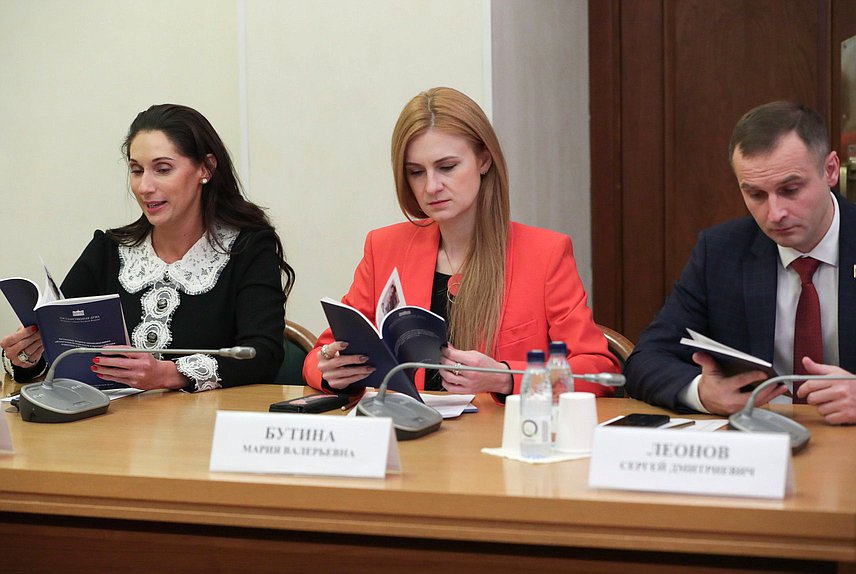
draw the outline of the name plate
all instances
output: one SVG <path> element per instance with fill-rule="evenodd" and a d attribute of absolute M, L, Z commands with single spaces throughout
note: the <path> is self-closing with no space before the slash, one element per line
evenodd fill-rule
<path fill-rule="evenodd" d="M 788 435 L 781 433 L 755 433 L 723 432 L 705 433 L 635 428 L 598 427 L 594 434 L 588 487 L 599 488 L 743 497 L 783 498 L 790 479 L 790 447 Z"/>
<path fill-rule="evenodd" d="M 0 410 L 0 453 L 13 453 L 14 451 L 11 433 L 5 413 Z"/>
<path fill-rule="evenodd" d="M 324 415 L 218 411 L 215 424 L 209 470 L 213 472 L 238 472 L 357 477 L 383 478 L 387 471 L 400 471 L 400 459 L 391 419 L 385 418 L 359 417 L 355 418 Z"/>

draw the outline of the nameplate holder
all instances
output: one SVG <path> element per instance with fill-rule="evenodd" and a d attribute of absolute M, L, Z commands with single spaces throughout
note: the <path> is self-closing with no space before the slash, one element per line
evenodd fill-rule
<path fill-rule="evenodd" d="M 5 414 L 0 410 L 0 453 L 7 454 L 13 453 L 14 451 L 11 433 Z"/>
<path fill-rule="evenodd" d="M 596 488 L 720 496 L 783 499 L 786 492 L 792 490 L 791 452 L 788 435 L 783 433 L 697 432 L 633 428 L 598 427 L 594 434 L 589 476 L 589 488 Z"/>
<path fill-rule="evenodd" d="M 323 415 L 225 411 L 217 411 L 209 468 L 213 472 L 237 472 L 329 476 L 382 478 L 390 471 L 400 471 L 400 457 L 391 419 L 364 417 L 357 418 Z"/>

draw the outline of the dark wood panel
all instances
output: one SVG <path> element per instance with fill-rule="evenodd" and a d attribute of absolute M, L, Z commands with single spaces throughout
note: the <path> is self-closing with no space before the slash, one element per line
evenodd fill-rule
<path fill-rule="evenodd" d="M 664 262 L 664 211 L 663 207 L 664 165 L 664 77 L 662 2 L 624 2 L 621 8 L 622 87 L 621 130 L 623 163 L 620 170 L 622 175 L 623 279 L 623 330 L 634 341 L 662 304 L 665 293 L 662 281 Z"/>
<path fill-rule="evenodd" d="M 796 99 L 816 108 L 830 121 L 831 135 L 837 143 L 840 111 L 837 100 L 840 41 L 856 33 L 856 0 L 653 0 L 649 1 L 617 0 L 607 3 L 589 0 L 591 67 L 592 135 L 593 284 L 595 317 L 635 340 L 657 311 L 687 260 L 699 230 L 747 213 L 728 164 L 727 145 L 733 125 L 746 110 L 773 99 Z"/>
<path fill-rule="evenodd" d="M 856 36 L 856 0 L 833 0 L 831 10 L 831 32 L 830 53 L 832 74 L 831 75 L 831 136 L 834 148 L 838 151 L 840 156 L 844 157 L 845 150 L 841 148 L 841 115 L 843 111 L 841 105 L 842 84 L 841 79 L 841 43 L 849 38 Z M 856 101 L 856 95 L 851 91 L 850 95 L 851 101 Z M 856 90 L 855 85 L 852 90 Z"/>
<path fill-rule="evenodd" d="M 592 151 L 591 174 L 591 213 L 593 233 L 592 257 L 593 279 L 593 312 L 597 323 L 621 329 L 622 286 L 621 171 L 616 167 L 622 164 L 620 144 L 620 43 L 619 0 L 595 0 L 589 4 L 589 64 L 590 84 L 598 86 L 597 92 L 592 91 L 590 102 L 590 144 Z"/>
<path fill-rule="evenodd" d="M 666 63 L 668 74 L 666 124 L 670 136 L 665 143 L 670 159 L 666 184 L 665 282 L 670 285 L 686 263 L 698 232 L 704 228 L 748 213 L 727 161 L 727 145 L 733 125 L 746 110 L 777 98 L 800 101 L 824 112 L 829 87 L 819 67 L 826 53 L 819 45 L 828 23 L 820 20 L 823 4 L 804 0 L 718 0 L 669 0 L 666 5 Z"/>
<path fill-rule="evenodd" d="M 689 574 L 693 572 L 728 574 L 836 574 L 836 563 L 751 557 L 713 556 L 595 549 L 447 541 L 347 535 L 322 536 L 312 533 L 122 521 L 66 519 L 51 517 L 32 517 L 3 516 L 0 522 L 0 538 L 10 541 L 25 541 L 37 544 L 33 550 L 9 546 L 4 558 L 3 574 L 62 572 L 66 574 L 113 573 L 133 574 L 168 573 L 205 574 L 234 572 L 258 574 L 293 572 L 327 573 L 336 572 L 384 574 L 413 574 L 442 572 L 446 574 L 556 573 L 601 574 L 632 572 L 636 574 Z"/>

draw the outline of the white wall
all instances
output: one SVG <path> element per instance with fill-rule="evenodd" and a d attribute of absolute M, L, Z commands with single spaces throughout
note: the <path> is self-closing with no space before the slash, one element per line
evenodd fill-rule
<path fill-rule="evenodd" d="M 395 120 L 406 101 L 421 90 L 438 85 L 453 86 L 469 94 L 493 115 L 511 167 L 513 217 L 519 220 L 572 234 L 584 282 L 590 283 L 586 0 L 181 0 L 1 0 L 0 17 L 0 277 L 23 276 L 40 279 L 39 254 L 61 280 L 94 231 L 135 220 L 139 212 L 129 194 L 120 144 L 135 113 L 154 103 L 173 102 L 194 106 L 209 118 L 230 149 L 252 200 L 268 209 L 281 234 L 298 279 L 288 307 L 288 316 L 318 333 L 326 326 L 317 298 L 341 296 L 349 286 L 367 230 L 404 219 L 395 203 L 389 158 L 389 140 Z M 12 331 L 18 324 L 7 304 L 0 302 L 0 334 Z"/>
<path fill-rule="evenodd" d="M 3 0 L 0 4 L 0 204 L 0 277 L 25 275 L 41 282 L 38 256 L 43 256 L 58 279 L 63 277 L 94 231 L 136 219 L 138 212 L 127 191 L 126 170 L 118 147 L 135 113 L 151 104 L 169 101 L 194 106 L 209 118 L 232 152 L 237 165 L 249 165 L 248 192 L 253 201 L 267 207 L 279 229 L 298 278 L 288 309 L 289 317 L 320 333 L 325 324 L 317 299 L 324 295 L 338 297 L 346 290 L 361 253 L 362 239 L 369 229 L 403 219 L 395 202 L 388 157 L 391 129 L 403 104 L 420 90 L 440 84 L 455 86 L 479 101 L 485 100 L 489 0 L 329 1 L 281 0 L 81 0 Z M 0 334 L 12 331 L 18 323 L 6 303 L 0 303 Z"/>
<path fill-rule="evenodd" d="M 152 103 L 177 102 L 196 107 L 210 119 L 233 150 L 238 150 L 236 39 L 236 12 L 233 0 L 148 0 L 141 2 L 110 0 L 71 2 L 59 0 L 5 0 L 0 3 L 0 225 L 0 276 L 29 276 L 41 284 L 40 254 L 60 281 L 87 243 L 94 229 L 120 225 L 139 217 L 139 211 L 129 194 L 120 145 L 133 117 Z M 4 301 L 0 305 L 0 333 L 9 333 L 19 324 Z"/>
<path fill-rule="evenodd" d="M 508 159 L 510 175 L 512 216 L 518 221 L 559 231 L 572 237 L 577 265 L 586 289 L 591 293 L 590 141 L 589 136 L 588 15 L 586 0 L 492 0 L 492 10 L 494 123 Z"/>
<path fill-rule="evenodd" d="M 250 192 L 253 200 L 268 207 L 283 235 L 289 260 L 299 275 L 286 314 L 318 334 L 326 325 L 318 300 L 321 296 L 340 297 L 346 292 L 362 254 L 364 236 L 370 229 L 404 220 L 396 202 L 390 162 L 390 138 L 395 121 L 406 102 L 422 90 L 439 85 L 454 86 L 481 102 L 485 96 L 484 39 L 488 29 L 483 2 L 454 0 L 345 2 L 338 0 L 309 2 L 247 1 L 247 65 L 249 122 Z"/>

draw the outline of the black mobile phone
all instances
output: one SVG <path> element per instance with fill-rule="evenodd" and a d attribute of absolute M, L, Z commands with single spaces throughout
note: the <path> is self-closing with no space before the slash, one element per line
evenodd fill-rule
<path fill-rule="evenodd" d="M 654 414 L 632 413 L 604 426 L 620 426 L 643 427 L 659 427 L 665 425 L 670 421 L 670 417 L 667 415 Z"/>
<path fill-rule="evenodd" d="M 308 413 L 320 413 L 332 410 L 347 405 L 351 400 L 351 396 L 347 394 L 338 394 L 316 393 L 271 404 L 268 411 L 273 412 Z"/>

